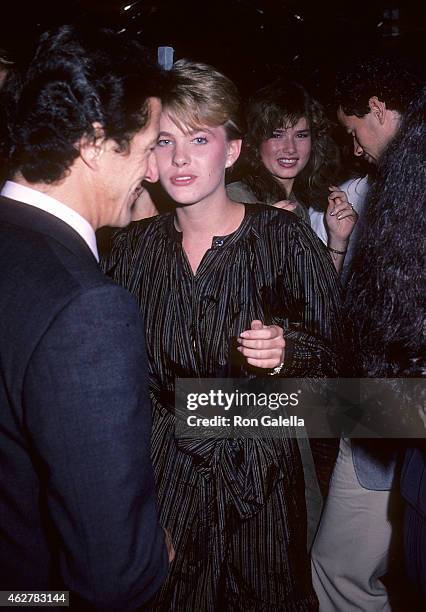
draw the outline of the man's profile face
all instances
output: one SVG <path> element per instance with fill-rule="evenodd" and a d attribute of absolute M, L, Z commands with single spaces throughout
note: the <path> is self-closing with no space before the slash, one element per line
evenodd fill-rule
<path fill-rule="evenodd" d="M 127 151 L 119 152 L 116 141 L 110 140 L 106 141 L 105 148 L 101 161 L 101 173 L 102 193 L 104 213 L 102 225 L 109 225 L 115 227 L 122 227 L 128 225 L 132 219 L 132 209 L 140 193 L 142 181 L 154 182 L 158 181 L 158 172 L 154 152 L 159 130 L 159 122 L 161 111 L 161 101 L 157 98 L 149 98 L 149 120 L 142 130 L 135 134 L 130 143 Z"/>
<path fill-rule="evenodd" d="M 389 143 L 392 135 L 389 132 L 377 118 L 372 110 L 362 117 L 354 115 L 347 115 L 340 107 L 337 112 L 338 119 L 341 124 L 352 137 L 354 150 L 354 155 L 362 157 L 370 163 L 377 164 L 382 153 Z"/>

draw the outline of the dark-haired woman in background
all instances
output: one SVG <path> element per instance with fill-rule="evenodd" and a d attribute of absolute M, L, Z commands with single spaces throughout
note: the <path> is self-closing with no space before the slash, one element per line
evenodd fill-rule
<path fill-rule="evenodd" d="M 280 79 L 256 92 L 249 102 L 247 109 L 248 132 L 244 143 L 248 171 L 241 181 L 227 186 L 227 191 L 231 198 L 237 201 L 266 203 L 291 210 L 309 224 L 308 209 L 320 211 L 325 214 L 328 237 L 327 245 L 337 271 L 341 270 L 349 241 L 357 216 L 345 193 L 335 185 L 339 167 L 339 150 L 330 135 L 331 127 L 321 104 L 309 95 L 303 86 L 295 82 Z"/>
<path fill-rule="evenodd" d="M 407 113 L 395 138 L 384 155 L 374 186 L 370 194 L 353 268 L 354 273 L 348 288 L 347 303 L 348 318 L 352 320 L 356 343 L 361 347 L 361 367 L 365 377 L 424 377 L 426 373 L 426 281 L 425 277 L 426 261 L 424 241 L 426 230 L 425 198 L 426 190 L 426 167 L 424 156 L 426 137 L 425 113 L 426 107 L 426 88 Z M 426 441 L 423 437 L 407 451 L 402 475 L 401 492 L 406 501 L 405 522 L 405 551 L 408 574 L 423 599 L 423 607 L 426 600 Z M 424 426 L 419 418 L 419 428 Z"/>
<path fill-rule="evenodd" d="M 327 246 L 337 272 L 342 270 L 350 236 L 357 220 L 357 216 L 344 191 L 335 185 L 340 159 L 339 151 L 330 134 L 331 125 L 321 104 L 309 95 L 303 86 L 295 82 L 278 79 L 273 83 L 257 91 L 250 100 L 246 110 L 247 132 L 244 142 L 248 171 L 241 181 L 227 185 L 228 195 L 234 200 L 244 202 L 261 202 L 291 210 L 309 224 L 311 213 L 324 218 L 327 230 Z M 308 545 L 310 543 L 318 525 L 322 502 L 318 494 L 309 448 L 304 447 L 306 440 L 300 440 L 305 474 L 309 530 Z M 324 498 L 327 493 L 329 480 L 337 453 L 337 440 L 310 440 L 320 487 Z"/>

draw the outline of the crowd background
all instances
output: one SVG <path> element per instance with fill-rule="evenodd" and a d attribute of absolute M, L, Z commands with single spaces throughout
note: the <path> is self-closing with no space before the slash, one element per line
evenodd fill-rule
<path fill-rule="evenodd" d="M 182 0 L 175 2 L 168 0 L 69 0 L 59 3 L 52 0 L 44 0 L 37 3 L 26 4 L 11 2 L 6 6 L 8 18 L 0 21 L 0 45 L 7 58 L 24 65 L 32 53 L 36 38 L 46 29 L 65 23 L 92 23 L 97 26 L 107 26 L 125 35 L 130 34 L 154 49 L 160 46 L 173 46 L 175 60 L 184 57 L 211 64 L 233 80 L 244 98 L 279 76 L 295 80 L 306 86 L 310 94 L 320 101 L 335 122 L 335 110 L 333 100 L 335 74 L 339 67 L 360 54 L 381 53 L 411 61 L 415 72 L 424 73 L 424 38 L 426 23 L 426 6 L 414 0 L 353 0 L 349 1 L 329 0 L 319 3 L 308 0 L 218 0 L 213 3 L 204 3 L 197 0 Z M 354 175 L 364 175 L 367 171 L 363 160 L 352 156 L 352 144 L 337 124 L 333 135 L 343 152 L 342 180 Z M 246 170 L 245 162 L 242 156 L 228 180 L 239 180 Z"/>
<path fill-rule="evenodd" d="M 236 83 L 243 96 L 271 81 L 278 75 L 286 74 L 309 82 L 313 89 L 311 93 L 323 102 L 331 101 L 335 71 L 340 62 L 345 62 L 353 55 L 385 50 L 391 55 L 410 58 L 422 70 L 426 13 L 426 6 L 416 0 L 325 0 L 321 3 L 305 0 L 217 0 L 213 3 L 205 3 L 198 0 L 135 0 L 69 0 L 59 3 L 52 0 L 43 0 L 36 3 L 7 2 L 2 6 L 8 19 L 2 19 L 0 26 L 0 46 L 6 49 L 18 61 L 24 61 L 31 52 L 37 36 L 46 29 L 68 22 L 92 23 L 98 26 L 108 26 L 124 34 L 129 33 L 148 46 L 171 45 L 175 50 L 175 59 L 186 57 L 211 64 L 225 73 Z"/>

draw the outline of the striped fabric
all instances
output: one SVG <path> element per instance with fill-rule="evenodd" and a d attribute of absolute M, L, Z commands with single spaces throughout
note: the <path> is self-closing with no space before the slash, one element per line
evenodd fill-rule
<path fill-rule="evenodd" d="M 306 549 L 306 516 L 302 467 L 296 442 L 291 439 L 184 440 L 174 438 L 174 377 L 220 377 L 254 375 L 246 369 L 236 348 L 236 338 L 255 319 L 284 327 L 286 342 L 286 363 L 280 374 L 295 377 L 336 375 L 338 371 L 337 345 L 341 340 L 339 283 L 326 250 L 309 228 L 290 213 L 262 205 L 246 205 L 245 217 L 237 231 L 228 236 L 216 236 L 194 276 L 182 247 L 181 234 L 175 230 L 172 213 L 132 225 L 115 236 L 112 251 L 104 266 L 110 276 L 136 295 L 145 321 L 153 415 L 152 453 L 157 482 L 161 524 L 170 530 L 177 552 L 167 581 L 154 602 L 154 610 L 183 612 L 268 611 L 303 612 L 317 609 Z"/>

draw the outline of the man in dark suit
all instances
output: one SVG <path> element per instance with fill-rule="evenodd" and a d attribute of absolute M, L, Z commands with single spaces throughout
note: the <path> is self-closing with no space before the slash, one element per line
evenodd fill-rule
<path fill-rule="evenodd" d="M 130 295 L 105 277 L 98 268 L 95 230 L 105 225 L 122 226 L 130 222 L 133 204 L 140 192 L 142 180 L 157 181 L 157 170 L 152 152 L 158 135 L 162 78 L 159 69 L 149 61 L 140 46 L 110 32 L 80 32 L 64 27 L 42 38 L 23 82 L 16 106 L 10 118 L 9 156 L 12 180 L 5 182 L 0 204 L 0 590 L 30 591 L 60 588 L 71 591 L 71 604 L 107 609 L 130 610 L 143 605 L 158 589 L 166 575 L 168 562 L 164 530 L 158 525 L 150 450 L 151 421 L 143 331 L 136 303 Z"/>

